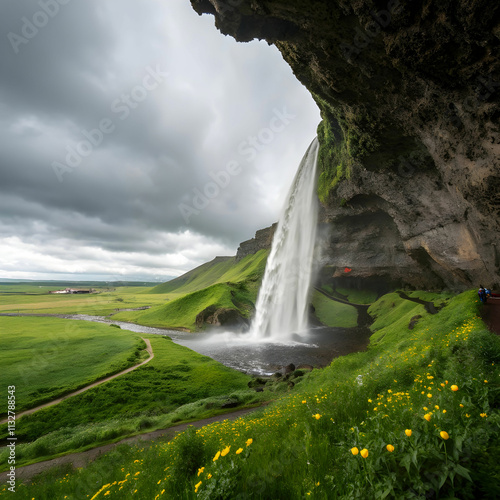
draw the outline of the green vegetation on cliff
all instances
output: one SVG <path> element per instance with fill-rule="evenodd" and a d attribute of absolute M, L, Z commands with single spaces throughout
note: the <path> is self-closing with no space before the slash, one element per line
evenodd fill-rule
<path fill-rule="evenodd" d="M 498 454 L 500 450 L 500 338 L 487 330 L 478 315 L 480 308 L 474 290 L 449 299 L 446 306 L 434 315 L 427 313 L 422 305 L 396 297 L 383 297 L 370 308 L 378 322 L 368 351 L 335 359 L 329 368 L 313 371 L 294 391 L 264 410 L 233 422 L 223 422 L 186 432 L 169 443 L 160 441 L 145 447 L 123 447 L 76 472 L 61 471 L 64 481 L 40 478 L 34 485 L 18 487 L 18 498 L 61 498 L 78 490 L 92 498 L 162 498 L 248 498 L 331 499 L 425 498 L 432 494 L 436 498 L 495 498 L 500 495 Z M 407 320 L 417 312 L 421 317 L 413 330 L 409 330 Z M 397 308 L 402 316 L 389 321 Z"/>
<path fill-rule="evenodd" d="M 318 194 L 319 200 L 323 203 L 327 203 L 329 198 L 330 192 L 337 186 L 339 182 L 350 177 L 352 163 L 352 159 L 349 154 L 346 143 L 343 138 L 343 133 L 339 126 L 332 120 L 323 120 L 319 125 L 317 131 L 318 138 L 320 145 L 318 156 Z"/>

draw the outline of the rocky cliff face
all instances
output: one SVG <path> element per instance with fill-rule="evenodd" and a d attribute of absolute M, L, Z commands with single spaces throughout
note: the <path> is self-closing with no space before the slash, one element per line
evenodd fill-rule
<path fill-rule="evenodd" d="M 238 261 L 248 255 L 254 254 L 263 249 L 271 249 L 273 237 L 278 223 L 274 223 L 273 225 L 267 228 L 256 231 L 255 237 L 249 240 L 242 242 L 238 248 L 236 257 Z"/>
<path fill-rule="evenodd" d="M 352 277 L 383 276 L 400 281 L 404 285 L 433 288 L 443 287 L 462 288 L 473 285 L 500 283 L 500 126 L 500 3 L 480 0 L 190 0 L 197 12 L 214 14 L 218 29 L 242 41 L 259 38 L 275 44 L 298 78 L 311 92 L 322 112 L 323 121 L 317 130 L 321 145 L 319 186 L 318 193 L 323 206 L 322 220 L 330 229 L 326 245 L 325 264 L 352 267 Z"/>

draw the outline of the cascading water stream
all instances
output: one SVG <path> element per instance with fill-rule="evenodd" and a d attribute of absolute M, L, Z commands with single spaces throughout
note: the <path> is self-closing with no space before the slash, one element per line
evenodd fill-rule
<path fill-rule="evenodd" d="M 309 292 L 313 270 L 313 257 L 316 237 L 318 204 L 316 196 L 316 170 L 319 145 L 317 138 L 315 138 L 304 155 L 294 180 L 278 224 L 256 305 L 256 312 L 250 328 L 250 335 L 255 339 L 265 339 L 271 341 L 290 341 L 294 333 L 304 332 L 308 326 Z"/>

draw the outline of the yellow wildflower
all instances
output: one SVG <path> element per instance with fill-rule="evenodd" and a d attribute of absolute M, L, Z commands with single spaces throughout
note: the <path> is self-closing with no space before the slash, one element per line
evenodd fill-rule
<path fill-rule="evenodd" d="M 357 455 L 359 453 L 359 449 L 356 447 L 354 447 L 350 450 L 353 455 Z"/>
<path fill-rule="evenodd" d="M 412 430 L 410 429 L 406 429 L 405 432 L 406 436 L 410 437 L 412 434 Z"/>
<path fill-rule="evenodd" d="M 360 453 L 363 458 L 367 458 L 369 454 L 368 450 L 366 449 L 362 449 Z"/>
<path fill-rule="evenodd" d="M 214 462 L 218 460 L 221 454 L 221 453 L 219 450 L 214 457 L 213 460 Z"/>
<path fill-rule="evenodd" d="M 231 446 L 228 446 L 221 451 L 221 456 L 225 456 L 229 453 L 230 449 Z"/>
<path fill-rule="evenodd" d="M 199 475 L 202 474 L 205 468 L 203 467 L 199 468 L 198 471 L 197 476 L 201 476 Z M 159 482 L 158 483 L 159 485 Z"/>
<path fill-rule="evenodd" d="M 393 452 L 395 448 L 394 447 L 394 446 L 390 444 L 389 443 L 386 447 L 389 452 Z"/>
<path fill-rule="evenodd" d="M 441 438 L 445 440 L 449 439 L 449 434 L 445 431 L 441 431 L 440 434 Z"/>
<path fill-rule="evenodd" d="M 427 413 L 428 414 L 425 414 L 423 418 L 427 421 L 430 421 L 431 419 L 431 414 Z"/>
<path fill-rule="evenodd" d="M 246 441 L 246 445 L 247 447 L 249 446 L 253 443 L 253 439 L 251 438 L 250 438 Z"/>
<path fill-rule="evenodd" d="M 202 481 L 201 481 L 195 485 L 195 492 L 196 494 L 198 490 L 202 483 Z"/>
<path fill-rule="evenodd" d="M 239 448 L 236 452 L 236 454 L 240 454 L 243 450 L 243 448 Z"/>
<path fill-rule="evenodd" d="M 451 388 L 452 391 L 454 392 L 458 391 L 458 386 L 456 385 L 452 385 Z"/>
<path fill-rule="evenodd" d="M 318 420 L 322 417 L 321 416 L 320 414 L 317 414 L 313 415 L 313 417 L 314 418 Z"/>

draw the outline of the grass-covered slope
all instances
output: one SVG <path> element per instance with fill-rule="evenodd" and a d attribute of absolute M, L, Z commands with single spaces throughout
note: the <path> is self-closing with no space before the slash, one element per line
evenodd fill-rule
<path fill-rule="evenodd" d="M 153 307 L 146 311 L 129 311 L 116 314 L 115 319 L 134 322 L 149 326 L 186 329 L 191 330 L 196 330 L 196 316 L 207 307 L 212 306 L 237 310 L 241 316 L 246 318 L 251 315 L 265 268 L 268 251 L 262 250 L 257 253 L 246 257 L 238 262 L 233 258 L 212 261 L 197 268 L 176 280 L 159 285 L 153 289 L 154 293 L 168 293 L 169 300 L 164 304 Z"/>
<path fill-rule="evenodd" d="M 118 320 L 131 321 L 148 326 L 196 330 L 196 318 L 199 313 L 210 306 L 221 308 L 237 309 L 243 317 L 248 317 L 253 309 L 253 304 L 257 294 L 258 284 L 250 282 L 233 283 L 229 282 L 215 284 L 206 288 L 184 295 L 168 302 L 164 305 L 154 307 L 146 311 L 131 311 L 119 313 L 113 317 Z"/>
<path fill-rule="evenodd" d="M 61 482 L 42 478 L 35 485 L 18 488 L 19 498 L 61 498 L 78 489 L 91 498 L 211 498 L 302 499 L 456 498 L 465 499 L 500 497 L 500 414 L 500 382 L 499 378 L 500 338 L 488 331 L 479 317 L 475 290 L 452 298 L 436 315 L 430 315 L 418 303 L 403 304 L 397 297 L 383 298 L 371 306 L 379 322 L 368 351 L 335 359 L 329 368 L 312 372 L 293 392 L 260 413 L 237 421 L 214 424 L 199 430 L 185 433 L 170 443 L 155 443 L 149 448 L 122 448 L 90 465 L 87 469 L 70 473 Z M 408 328 L 407 319 L 418 313 L 422 316 L 412 331 Z M 401 317 L 387 320 L 400 307 Z"/>
<path fill-rule="evenodd" d="M 335 301 L 316 291 L 314 291 L 312 297 L 312 304 L 315 309 L 315 315 L 322 323 L 328 326 L 335 327 L 349 328 L 357 326 L 357 321 L 358 315 L 355 307 L 339 302 Z"/>
<path fill-rule="evenodd" d="M 268 250 L 261 250 L 255 254 L 247 256 L 239 261 L 234 257 L 217 257 L 213 260 L 200 266 L 177 278 L 157 286 L 151 289 L 150 293 L 157 294 L 171 293 L 173 292 L 181 294 L 190 293 L 203 289 L 217 283 L 230 282 L 238 282 L 254 278 L 260 278 L 264 271 L 268 254 Z"/>

